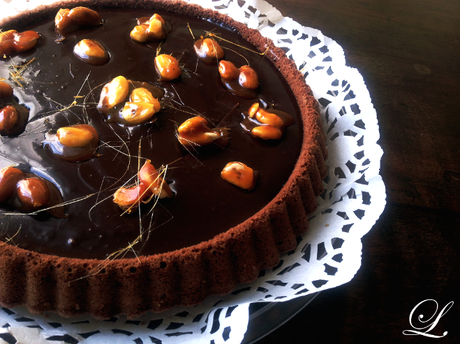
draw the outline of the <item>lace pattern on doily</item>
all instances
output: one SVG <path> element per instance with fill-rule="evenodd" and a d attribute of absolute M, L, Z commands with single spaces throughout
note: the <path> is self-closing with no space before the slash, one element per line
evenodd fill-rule
<path fill-rule="evenodd" d="M 218 10 L 260 31 L 263 35 L 270 38 L 292 58 L 310 86 L 319 102 L 329 153 L 327 164 L 330 173 L 324 183 L 325 191 L 318 199 L 319 207 L 310 220 L 310 230 L 300 238 L 297 249 L 283 256 L 277 267 L 263 271 L 255 282 L 239 286 L 233 293 L 224 297 L 210 297 L 200 306 L 188 308 L 178 308 L 159 314 L 149 313 L 136 320 L 128 320 L 122 316 L 106 321 L 96 320 L 90 317 L 67 319 L 51 314 L 40 316 L 30 314 L 22 307 L 0 310 L 0 343 L 97 343 L 194 343 L 198 342 L 221 343 L 241 343 L 249 321 L 248 309 L 251 302 L 275 302 L 288 300 L 338 286 L 351 280 L 361 265 L 361 237 L 370 230 L 385 206 L 385 191 L 383 182 L 379 174 L 380 160 L 383 153 L 377 142 L 379 138 L 377 117 L 363 79 L 357 70 L 347 67 L 342 48 L 335 42 L 317 30 L 303 26 L 289 18 L 283 17 L 280 12 L 263 0 L 194 0 L 202 6 Z M 20 10 L 38 4 L 33 0 L 27 1 L 19 0 L 9 5 L 9 11 Z"/>

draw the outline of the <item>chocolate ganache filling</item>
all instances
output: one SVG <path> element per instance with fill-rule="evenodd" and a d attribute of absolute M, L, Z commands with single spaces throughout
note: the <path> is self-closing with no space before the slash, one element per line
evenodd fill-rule
<path fill-rule="evenodd" d="M 1 205 L 0 228 L 2 240 L 29 250 L 66 257 L 103 259 L 132 245 L 125 256 L 148 255 L 172 251 L 208 240 L 251 217 L 273 199 L 287 181 L 299 156 L 302 138 L 302 128 L 298 106 L 285 80 L 268 59 L 258 52 L 233 29 L 212 21 L 159 11 L 148 11 L 137 9 L 96 9 L 102 18 L 102 25 L 80 29 L 59 40 L 55 32 L 54 11 L 48 18 L 24 27 L 3 29 L 33 30 L 41 34 L 36 47 L 29 51 L 4 57 L 0 61 L 0 77 L 13 86 L 15 102 L 29 109 L 29 118 L 24 131 L 18 135 L 2 136 L 0 148 L 0 168 L 13 165 L 25 172 L 35 174 L 52 182 L 63 195 L 66 218 L 57 218 L 44 211 L 34 215 L 19 212 L 6 204 Z M 162 91 L 161 109 L 149 122 L 131 126 L 111 120 L 97 109 L 102 87 L 119 75 L 136 82 L 148 84 Z M 236 66 L 249 65 L 257 72 L 259 84 L 254 98 L 242 97 L 231 92 L 220 79 L 217 62 L 203 62 L 194 51 L 194 41 L 213 34 L 224 50 L 226 60 L 232 61 Z M 114 193 L 136 175 L 146 158 L 158 169 L 173 192 L 173 197 L 149 201 L 128 214 L 112 201 Z M 59 158 L 43 144 L 46 135 L 60 128 L 76 124 L 91 124 L 99 134 L 99 145 L 94 156 L 86 160 L 74 162 Z M 263 140 L 250 135 L 247 128 L 252 123 L 247 114 L 252 105 L 256 103 L 291 115 L 295 122 L 285 128 L 281 139 Z M 204 117 L 213 127 L 225 128 L 228 133 L 228 144 L 213 143 L 204 149 L 200 147 L 183 147 L 177 137 L 177 129 L 185 120 L 198 115 Z M 159 13 L 169 25 L 167 37 L 158 41 L 143 43 L 135 42 L 129 34 L 140 18 L 149 17 Z M 257 185 L 250 191 L 245 191 L 223 180 L 219 174 L 230 161 L 239 161 L 258 171 Z M 96 40 L 108 51 L 108 62 L 97 65 L 88 63 L 74 55 L 74 46 L 83 39 Z M 171 81 L 160 80 L 153 59 L 160 53 L 173 55 L 179 62 L 182 70 L 180 77 Z"/>

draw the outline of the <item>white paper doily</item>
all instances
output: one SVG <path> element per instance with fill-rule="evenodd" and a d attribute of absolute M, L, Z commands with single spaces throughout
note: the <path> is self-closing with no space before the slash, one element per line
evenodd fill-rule
<path fill-rule="evenodd" d="M 219 11 L 258 30 L 265 36 L 270 38 L 292 58 L 312 89 L 321 106 L 321 112 L 329 153 L 327 164 L 329 173 L 325 183 L 325 191 L 319 199 L 319 207 L 310 220 L 310 230 L 300 238 L 297 249 L 283 256 L 277 267 L 263 271 L 257 280 L 252 283 L 239 286 L 233 293 L 224 297 L 211 297 L 198 307 L 178 308 L 159 314 L 149 313 L 136 320 L 128 320 L 122 316 L 103 321 L 87 317 L 66 319 L 50 313 L 40 316 L 32 315 L 23 308 L 0 309 L 0 343 L 85 343 L 133 343 L 137 344 L 156 343 L 241 343 L 248 326 L 250 302 L 277 302 L 290 300 L 341 285 L 351 280 L 361 265 L 362 238 L 372 227 L 385 207 L 385 187 L 379 173 L 382 150 L 378 144 L 379 132 L 377 117 L 366 86 L 359 72 L 347 66 L 342 48 L 334 41 L 317 30 L 303 26 L 282 14 L 267 2 L 260 0 L 188 0 Z M 0 4 L 1 13 L 6 16 L 36 5 L 55 1 L 15 0 L 6 5 L 6 0 Z"/>

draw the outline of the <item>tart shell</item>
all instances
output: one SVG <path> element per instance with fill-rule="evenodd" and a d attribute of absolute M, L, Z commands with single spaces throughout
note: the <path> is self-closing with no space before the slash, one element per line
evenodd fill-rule
<path fill-rule="evenodd" d="M 106 319 L 118 314 L 125 314 L 130 318 L 134 318 L 148 311 L 160 312 L 175 306 L 190 306 L 198 304 L 210 295 L 227 294 L 239 284 L 254 281 L 262 269 L 275 266 L 279 261 L 281 254 L 295 248 L 297 236 L 308 230 L 308 215 L 317 208 L 316 198 L 323 190 L 322 181 L 327 172 L 325 161 L 327 154 L 324 136 L 321 127 L 317 103 L 293 61 L 288 58 L 282 49 L 275 47 L 272 41 L 262 36 L 259 32 L 220 13 L 177 1 L 68 1 L 48 6 L 41 6 L 32 12 L 0 21 L 2 27 L 20 27 L 41 16 L 47 16 L 60 7 L 87 6 L 96 9 L 101 6 L 119 7 L 131 6 L 162 10 L 209 19 L 235 29 L 269 59 L 274 63 L 290 86 L 300 109 L 303 127 L 303 141 L 300 156 L 289 179 L 276 197 L 254 216 L 208 241 L 186 248 L 162 254 L 110 261 L 67 258 L 33 252 L 0 242 L 0 305 L 7 307 L 25 305 L 31 313 L 55 312 L 65 317 L 88 314 L 97 318 Z"/>

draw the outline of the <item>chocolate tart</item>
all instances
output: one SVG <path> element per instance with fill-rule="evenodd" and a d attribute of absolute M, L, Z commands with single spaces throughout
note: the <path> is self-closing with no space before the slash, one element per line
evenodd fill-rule
<path fill-rule="evenodd" d="M 14 209 L 1 206 L 0 281 L 0 304 L 6 307 L 24 305 L 33 313 L 52 311 L 66 317 L 88 314 L 98 318 L 107 318 L 121 313 L 133 318 L 149 311 L 160 312 L 175 306 L 197 305 L 210 295 L 229 293 L 236 285 L 254 280 L 262 269 L 276 266 L 281 254 L 296 248 L 296 237 L 308 230 L 308 215 L 317 208 L 316 198 L 323 190 L 322 181 L 326 174 L 325 160 L 327 153 L 316 102 L 302 75 L 283 51 L 259 33 L 225 15 L 193 5 L 174 1 L 67 1 L 37 8 L 34 12 L 3 20 L 0 24 L 3 30 L 35 30 L 41 35 L 35 49 L 0 59 L 0 76 L 13 86 L 15 102 L 29 109 L 28 123 L 23 133 L 2 138 L 2 167 L 13 164 L 30 173 L 36 173 L 54 183 L 63 195 L 66 217 L 58 218 L 45 214 L 16 214 Z M 152 84 L 163 90 L 162 109 L 152 123 L 129 127 L 110 122 L 97 111 L 97 103 L 102 85 L 121 74 L 134 81 Z M 249 62 L 259 73 L 260 87 L 255 100 L 242 98 L 229 92 L 218 77 L 217 65 L 202 63 L 193 52 L 193 41 L 210 32 L 223 38 L 226 58 Z M 138 171 L 139 156 L 152 161 L 155 166 L 169 166 L 165 178 L 173 191 L 173 197 L 142 206 L 131 214 L 123 214 L 111 200 L 114 185 L 119 185 Z M 100 143 L 96 155 L 88 160 L 73 163 L 56 158 L 42 143 L 46 133 L 62 125 L 90 122 L 99 131 Z M 292 114 L 295 122 L 287 128 L 280 140 L 263 142 L 249 135 L 240 124 L 249 106 L 258 100 Z M 228 147 L 217 146 L 205 151 L 183 150 L 174 135 L 181 121 L 199 113 L 217 126 L 229 129 Z M 54 18 L 58 9 L 85 6 L 97 11 L 103 19 L 101 26 L 79 30 L 58 40 L 54 28 Z M 128 34 L 137 19 L 159 12 L 171 27 L 171 33 L 160 43 L 140 44 L 131 40 Z M 244 191 L 223 181 L 218 173 L 230 159 L 243 160 L 257 169 L 260 177 L 254 190 Z M 94 66 L 79 60 L 72 53 L 73 46 L 82 38 L 96 38 L 107 48 L 110 58 L 106 65 Z M 180 78 L 171 82 L 158 80 L 152 61 L 160 46 L 161 51 L 179 57 L 182 73 Z M 13 83 L 11 71 L 17 71 L 18 64 L 27 66 L 20 79 Z"/>

